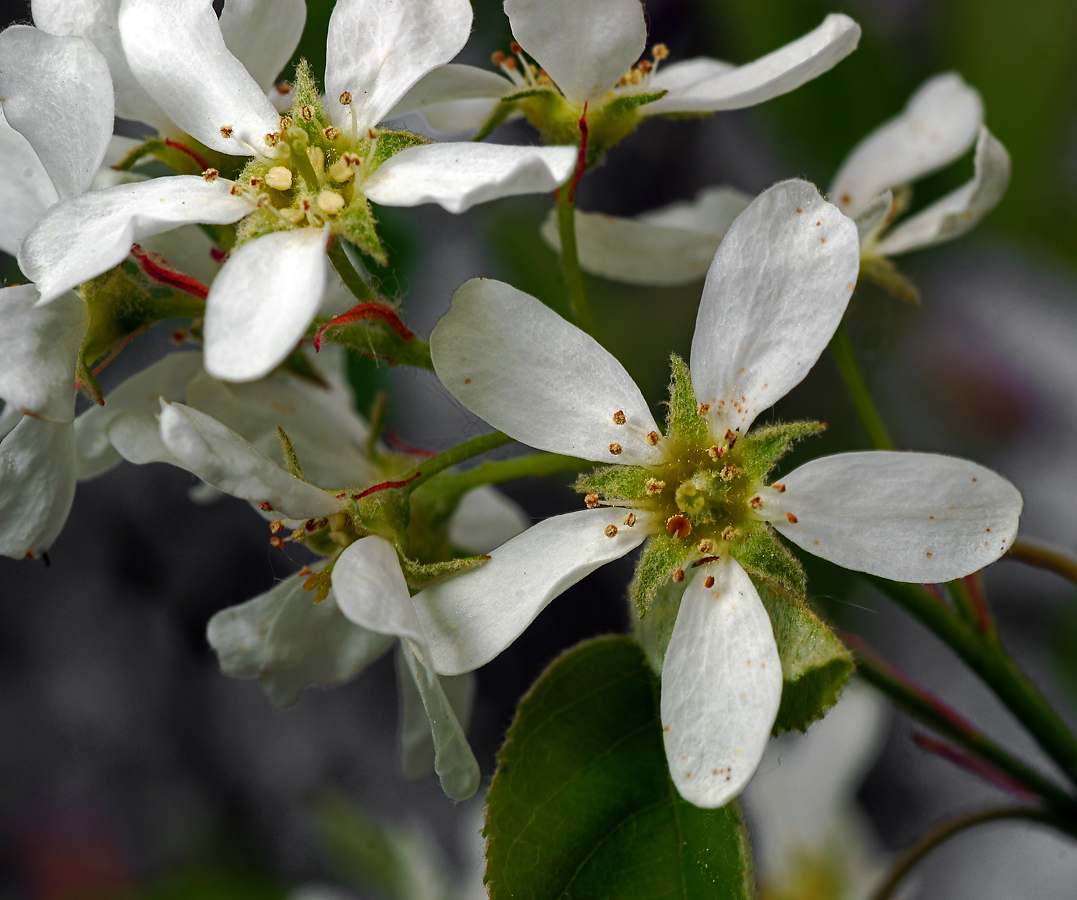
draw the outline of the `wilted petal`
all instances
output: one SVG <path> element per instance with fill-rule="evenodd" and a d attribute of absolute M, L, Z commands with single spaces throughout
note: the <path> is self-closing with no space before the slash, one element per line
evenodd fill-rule
<path fill-rule="evenodd" d="M 13 26 L 0 33 L 0 89 L 5 117 L 9 124 L 25 136 L 36 152 L 61 197 L 71 197 L 89 189 L 105 155 L 113 131 L 114 107 L 113 88 L 106 60 L 90 41 L 82 38 L 57 36 L 29 26 Z"/>
<path fill-rule="evenodd" d="M 269 591 L 245 603 L 219 611 L 208 623 L 207 640 L 217 653 L 222 671 L 231 677 L 259 679 L 273 703 L 280 707 L 292 706 L 306 686 L 313 685 L 330 686 L 342 683 L 356 676 L 390 647 L 392 639 L 356 626 L 342 615 L 332 593 L 319 604 L 313 603 L 314 595 L 302 587 L 308 576 L 296 574 L 279 583 Z"/>
<path fill-rule="evenodd" d="M 983 106 L 980 96 L 955 73 L 945 73 L 929 79 L 912 96 L 901 114 L 885 123 L 862 140 L 849 154 L 835 178 L 831 190 L 834 202 L 847 214 L 855 214 L 867 203 L 885 190 L 907 184 L 943 167 L 961 156 L 976 139 L 983 116 Z"/>
<path fill-rule="evenodd" d="M 273 155 L 264 138 L 279 131 L 279 115 L 262 89 L 226 46 L 211 0 L 123 0 L 119 15 L 119 29 L 130 68 L 150 95 L 181 129 L 216 151 L 235 155 Z M 222 129 L 232 129 L 226 138 Z"/>
<path fill-rule="evenodd" d="M 402 770 L 407 777 L 421 777 L 433 770 L 435 762 L 435 750 L 430 723 L 417 682 L 406 662 L 404 647 L 396 655 L 398 682 L 401 698 L 401 742 Z M 475 689 L 475 677 L 472 672 L 461 676 L 440 676 L 439 680 L 442 690 L 465 734 L 470 720 Z"/>
<path fill-rule="evenodd" d="M 806 551 L 842 566 L 897 581 L 924 583 L 944 582 L 968 575 L 997 560 L 1014 542 L 1023 501 L 1019 492 L 1008 480 L 975 463 L 942 455 L 872 451 L 832 455 L 807 463 L 783 478 L 784 492 L 763 489 L 761 514 L 784 536 Z"/>
<path fill-rule="evenodd" d="M 257 84 L 267 93 L 275 87 L 276 80 L 294 53 L 302 35 L 307 10 L 305 0 L 226 0 L 219 21 L 219 27 L 228 50 L 240 61 Z"/>
<path fill-rule="evenodd" d="M 381 537 L 368 537 L 358 541 L 345 550 L 337 560 L 333 571 L 334 591 L 341 609 L 352 621 L 364 628 L 401 638 L 405 658 L 423 702 L 430 724 L 435 750 L 435 767 L 445 792 L 455 800 L 467 799 L 477 789 L 480 776 L 478 766 L 458 720 L 439 682 L 431 661 L 430 646 L 417 617 L 399 563 L 396 550 Z"/>
<path fill-rule="evenodd" d="M 748 575 L 727 555 L 721 561 L 701 568 L 685 591 L 663 664 L 660 708 L 669 773 L 680 794 L 692 804 L 709 809 L 723 806 L 738 795 L 752 777 L 764 753 L 780 703 L 783 682 L 781 664 L 768 615 Z M 710 588 L 706 587 L 706 578 L 715 578 Z"/>
<path fill-rule="evenodd" d="M 523 48 L 550 76 L 569 100 L 579 104 L 600 99 L 634 66 L 645 49 L 647 33 L 642 4 L 637 0 L 505 0 L 504 6 L 515 38 Z"/>
<path fill-rule="evenodd" d="M 77 469 L 79 480 L 96 477 L 120 463 L 122 458 L 109 440 L 109 428 L 118 415 L 137 408 L 152 418 L 159 408 L 159 400 L 182 401 L 188 384 L 201 369 L 201 353 L 182 352 L 170 354 L 125 381 L 107 395 L 104 406 L 93 406 L 75 420 Z M 54 303 L 45 309 L 52 309 L 59 304 Z M 155 422 L 152 427 L 155 434 L 157 430 Z"/>
<path fill-rule="evenodd" d="M 945 242 L 968 232 L 980 222 L 1001 200 L 1009 184 L 1011 167 L 1010 157 L 1004 146 L 985 128 L 981 126 L 975 157 L 975 174 L 971 181 L 900 224 L 880 241 L 874 251 L 880 255 L 891 256 Z"/>
<path fill-rule="evenodd" d="M 44 303 L 121 263 L 127 256 L 133 243 L 145 237 L 156 235 L 188 223 L 231 224 L 252 211 L 250 201 L 229 194 L 229 185 L 220 181 L 210 184 L 198 176 L 170 176 L 94 191 L 59 203 L 49 209 L 30 231 L 20 249 L 18 259 L 21 270 L 36 283 Z"/>
<path fill-rule="evenodd" d="M 378 124 L 424 75 L 454 58 L 465 45 L 471 30 L 472 10 L 468 0 L 426 0 L 420 3 L 377 0 L 338 0 L 331 16 L 327 41 L 326 92 L 331 119 L 347 133 L 355 116 L 359 135 Z M 351 109 L 340 104 L 339 98 L 344 91 L 352 95 Z"/>
<path fill-rule="evenodd" d="M 319 309 L 325 292 L 328 264 L 326 249 L 329 227 L 307 228 L 271 233 L 244 244 L 230 257 L 213 283 L 207 299 L 205 325 L 205 367 L 213 377 L 239 382 L 255 380 L 269 373 L 288 357 L 302 338 Z"/>
<path fill-rule="evenodd" d="M 480 203 L 521 194 L 551 192 L 568 179 L 577 164 L 577 151 L 568 147 L 530 147 L 460 142 L 451 142 L 411 147 L 395 155 L 381 165 L 360 187 L 370 200 L 383 205 L 408 207 L 435 202 L 452 213 L 460 213 Z"/>
<path fill-rule="evenodd" d="M 449 539 L 453 546 L 472 554 L 486 554 L 523 532 L 531 525 L 531 521 L 519 505 L 491 486 L 487 485 L 469 491 L 463 496 L 448 523 Z"/>
<path fill-rule="evenodd" d="M 433 330 L 430 341 L 435 370 L 446 388 L 463 404 L 495 427 L 536 448 L 603 462 L 654 464 L 662 459 L 658 428 L 637 386 L 618 361 L 596 341 L 532 297 L 504 283 L 487 279 L 472 279 L 455 292 L 450 309 Z M 613 417 L 622 412 L 626 423 L 618 426 Z"/>
<path fill-rule="evenodd" d="M 0 555 L 20 559 L 28 556 L 37 557 L 49 548 L 63 527 L 72 504 L 75 490 L 74 428 L 70 423 L 52 423 L 26 416 L 0 441 Z"/>
<path fill-rule="evenodd" d="M 641 544 L 650 533 L 647 518 L 641 514 L 632 528 L 624 524 L 626 510 L 601 508 L 562 515 L 541 522 L 491 552 L 489 561 L 478 569 L 434 584 L 413 597 L 413 602 L 424 632 L 429 639 L 436 670 L 443 674 L 459 674 L 483 666 L 509 646 L 553 599 L 602 565 L 626 555 Z"/>
<path fill-rule="evenodd" d="M 825 349 L 843 315 L 857 280 L 861 258 L 856 225 L 823 199 L 812 184 L 793 179 L 776 185 L 759 196 L 729 229 L 712 263 L 698 313 L 691 351 L 691 369 L 697 400 L 710 405 L 710 418 L 716 434 L 731 429 L 746 432 L 753 419 L 801 381 Z"/>
<path fill-rule="evenodd" d="M 0 250 L 15 257 L 23 239 L 40 216 L 57 201 L 58 196 L 51 180 L 30 144 L 21 134 L 11 127 L 0 112 L 0 157 L 5 160 L 6 177 L 0 179 Z"/>
<path fill-rule="evenodd" d="M 0 398 L 18 409 L 47 420 L 69 423 L 73 420 L 75 373 L 79 350 L 89 322 L 89 314 L 83 301 L 72 294 L 66 294 L 46 307 L 36 306 L 37 291 L 34 285 L 19 285 L 0 289 L 0 375 Z"/>
<path fill-rule="evenodd" d="M 746 65 L 728 69 L 717 67 L 709 59 L 712 71 L 709 76 L 683 86 L 678 86 L 675 81 L 687 81 L 688 71 L 674 73 L 676 78 L 668 76 L 664 79 L 661 68 L 652 85 L 656 90 L 671 84 L 670 92 L 664 98 L 640 108 L 641 115 L 650 115 L 681 112 L 709 112 L 738 109 L 759 104 L 793 90 L 829 70 L 857 47 L 860 36 L 860 27 L 846 15 L 831 14 L 813 31 L 777 50 Z"/>

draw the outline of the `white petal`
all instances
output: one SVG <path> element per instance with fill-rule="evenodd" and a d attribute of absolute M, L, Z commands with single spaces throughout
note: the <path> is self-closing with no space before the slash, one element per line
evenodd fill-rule
<path fill-rule="evenodd" d="M 396 105 L 385 118 L 393 118 L 415 111 L 424 110 L 431 106 L 452 102 L 480 99 L 495 100 L 514 92 L 516 88 L 511 81 L 491 70 L 463 64 L 448 64 L 433 70 L 423 77 Z"/>
<path fill-rule="evenodd" d="M 279 115 L 262 89 L 226 46 L 211 0 L 123 0 L 119 15 L 119 29 L 129 66 L 144 88 L 181 129 L 216 151 L 236 155 L 272 155 L 264 136 L 279 131 Z M 231 137 L 223 137 L 221 128 L 232 128 Z"/>
<path fill-rule="evenodd" d="M 713 808 L 723 806 L 739 794 L 753 775 L 764 753 L 779 706 L 782 692 L 782 669 L 768 615 L 751 581 L 740 565 L 728 557 L 697 572 L 684 594 L 663 665 L 660 704 L 666 754 L 672 780 L 683 797 L 698 807 Z M 710 589 L 704 586 L 708 575 L 716 579 Z"/>
<path fill-rule="evenodd" d="M 239 382 L 255 380 L 269 373 L 291 354 L 318 312 L 325 292 L 328 264 L 326 249 L 329 227 L 307 228 L 271 233 L 244 244 L 227 261 L 211 287 L 206 306 L 205 331 L 205 367 L 213 377 Z"/>
<path fill-rule="evenodd" d="M 138 409 L 152 416 L 159 408 L 159 400 L 180 401 L 184 399 L 186 386 L 201 369 L 201 355 L 195 352 L 172 353 L 125 381 L 107 395 L 104 406 L 93 406 L 75 420 L 76 450 L 79 480 L 93 478 L 109 470 L 123 459 L 109 441 L 109 427 L 116 417 L 129 410 Z M 54 303 L 45 309 L 51 309 L 58 305 Z"/>
<path fill-rule="evenodd" d="M 422 114 L 434 131 L 450 134 L 472 133 L 478 130 L 490 117 L 500 105 L 500 101 L 485 99 L 466 99 L 428 105 L 422 110 Z M 523 117 L 523 113 L 517 109 L 509 114 L 504 121 L 510 121 Z"/>
<path fill-rule="evenodd" d="M 835 178 L 831 188 L 834 201 L 845 213 L 854 214 L 884 190 L 907 184 L 943 167 L 961 156 L 976 139 L 983 116 L 983 104 L 978 92 L 971 88 L 955 73 L 945 73 L 929 79 L 912 96 L 901 114 L 885 123 L 862 140 L 849 154 Z"/>
<path fill-rule="evenodd" d="M 900 224 L 880 241 L 875 250 L 879 255 L 890 256 L 938 244 L 955 238 L 971 230 L 998 204 L 1008 187 L 1011 169 L 1010 157 L 1005 148 L 985 127 L 981 127 L 975 158 L 975 174 L 971 181 Z"/>
<path fill-rule="evenodd" d="M 473 554 L 486 554 L 523 532 L 531 525 L 531 521 L 519 505 L 491 486 L 487 485 L 469 491 L 461 499 L 448 524 L 448 534 L 451 545 Z"/>
<path fill-rule="evenodd" d="M 396 656 L 399 689 L 401 694 L 401 742 L 402 770 L 407 777 L 422 777 L 434 769 L 435 751 L 430 723 L 416 680 L 407 664 L 403 646 Z M 461 676 L 443 676 L 438 679 L 444 694 L 465 734 L 470 720 L 475 688 L 475 677 L 472 672 Z"/>
<path fill-rule="evenodd" d="M 648 92 L 667 91 L 672 93 L 680 92 L 715 79 L 736 70 L 737 65 L 707 57 L 695 57 L 673 63 L 662 63 L 647 85 Z"/>
<path fill-rule="evenodd" d="M 257 84 L 267 93 L 274 88 L 278 77 L 294 53 L 302 35 L 307 10 L 304 0 L 226 0 L 219 21 L 219 27 L 228 50 L 241 62 Z"/>
<path fill-rule="evenodd" d="M 337 0 L 330 21 L 327 45 L 326 92 L 332 120 L 347 133 L 351 126 L 351 115 L 356 116 L 356 128 L 360 134 L 379 123 L 424 75 L 454 58 L 464 46 L 470 33 L 472 12 L 469 0 L 425 0 L 418 2 L 375 0 Z M 351 110 L 341 105 L 338 98 L 345 90 L 353 96 Z"/>
<path fill-rule="evenodd" d="M 414 206 L 435 202 L 452 213 L 461 213 L 475 205 L 497 199 L 524 194 L 551 192 L 567 180 L 577 164 L 577 151 L 569 147 L 529 147 L 461 142 L 450 142 L 411 147 L 395 155 L 381 165 L 361 186 L 363 193 L 374 202 L 389 206 Z"/>
<path fill-rule="evenodd" d="M 487 279 L 472 279 L 455 292 L 450 309 L 431 333 L 431 352 L 439 379 L 459 401 L 498 429 L 536 448 L 598 461 L 634 464 L 656 464 L 662 460 L 662 445 L 653 446 L 646 435 L 660 432 L 638 388 L 619 362 L 596 341 L 532 297 L 504 283 Z M 627 424 L 616 425 L 613 415 L 623 412 Z"/>
<path fill-rule="evenodd" d="M 658 225 L 600 214 L 576 212 L 576 239 L 581 268 L 588 273 L 623 283 L 658 286 L 672 286 L 689 284 L 705 277 L 720 242 L 722 235 Z M 542 236 L 553 249 L 560 252 L 561 246 L 557 211 L 552 209 L 541 230 Z"/>
<path fill-rule="evenodd" d="M 711 426 L 718 435 L 728 428 L 745 432 L 755 417 L 799 383 L 822 353 L 841 320 L 858 278 L 860 256 L 856 225 L 821 197 L 813 185 L 794 179 L 777 185 L 758 196 L 728 231 L 716 255 L 705 284 L 692 344 L 691 369 L 697 399 L 710 405 Z"/>
<path fill-rule="evenodd" d="M 356 626 L 342 615 L 332 593 L 318 605 L 313 602 L 313 594 L 302 588 L 308 576 L 294 575 L 274 586 L 270 591 L 242 604 L 219 611 L 208 623 L 207 640 L 217 653 L 222 671 L 229 676 L 240 678 L 259 678 L 268 695 L 277 706 L 286 707 L 295 703 L 303 689 L 309 685 L 331 686 L 352 679 L 389 648 L 392 639 Z"/>
<path fill-rule="evenodd" d="M 1022 504 L 1021 495 L 1009 481 L 976 463 L 941 455 L 876 451 L 838 454 L 811 461 L 781 479 L 786 491 L 763 490 L 761 513 L 780 533 L 804 550 L 847 568 L 898 581 L 924 583 L 944 582 L 968 575 L 997 560 L 1010 547 L 1016 535 Z"/>
<path fill-rule="evenodd" d="M 646 47 L 647 31 L 642 4 L 637 0 L 505 0 L 504 6 L 514 36 L 523 48 L 550 76 L 569 100 L 579 104 L 603 98 L 637 62 Z"/>
<path fill-rule="evenodd" d="M 731 226 L 738 215 L 746 209 L 753 199 L 752 195 L 726 185 L 702 188 L 691 202 L 676 202 L 665 207 L 638 215 L 637 219 L 648 224 L 710 233 L 721 237 Z"/>
<path fill-rule="evenodd" d="M 604 564 L 620 558 L 640 545 L 649 534 L 647 518 L 641 514 L 632 528 L 623 524 L 627 512 L 622 509 L 591 509 L 559 516 L 540 522 L 490 553 L 490 560 L 479 569 L 432 585 L 412 598 L 421 625 L 430 642 L 435 667 L 440 674 L 459 674 L 481 667 L 507 648 L 554 598 Z M 618 530 L 612 538 L 604 530 L 611 525 Z"/>
<path fill-rule="evenodd" d="M 171 453 L 161 438 L 160 424 L 156 415 L 148 409 L 136 407 L 118 413 L 107 426 L 106 435 L 109 442 L 120 456 L 129 462 L 138 465 L 160 462 L 187 469 L 187 466 Z M 159 397 L 156 402 L 160 403 Z"/>
<path fill-rule="evenodd" d="M 0 157 L 5 161 L 6 177 L 0 180 L 0 250 L 13 256 L 17 255 L 20 244 L 35 222 L 59 197 L 45 169 L 27 140 L 17 131 L 11 127 L 0 112 Z"/>
<path fill-rule="evenodd" d="M 112 84 L 106 60 L 90 41 L 81 38 L 57 36 L 29 26 L 13 26 L 0 33 L 0 89 L 5 117 L 10 125 L 24 135 L 34 148 L 61 197 L 70 197 L 89 189 L 105 155 L 113 131 L 114 103 Z"/>
<path fill-rule="evenodd" d="M 279 464 L 285 463 L 277 432 L 278 426 L 288 434 L 302 466 L 305 477 L 312 483 L 328 490 L 354 484 L 370 484 L 378 480 L 363 451 L 368 429 L 366 424 L 351 408 L 323 388 L 282 375 L 244 384 L 225 383 L 201 372 L 187 387 L 185 402 L 237 432 L 256 448 Z"/>
<path fill-rule="evenodd" d="M 20 559 L 28 556 L 37 557 L 49 548 L 62 528 L 72 504 L 75 490 L 74 430 L 71 424 L 52 423 L 25 416 L 0 443 L 0 555 Z"/>
<path fill-rule="evenodd" d="M 234 432 L 202 413 L 177 403 L 162 402 L 160 425 L 162 442 L 183 467 L 214 487 L 255 504 L 266 502 L 285 518 L 296 519 L 316 518 L 335 514 L 340 511 L 340 504 L 332 495 L 289 474 Z"/>
<path fill-rule="evenodd" d="M 52 34 L 82 36 L 93 42 L 106 59 L 109 67 L 115 92 L 116 116 L 150 124 L 164 134 L 171 129 L 171 121 L 150 97 L 131 71 L 122 47 L 117 20 L 122 0 L 32 0 L 32 11 L 35 25 Z"/>
<path fill-rule="evenodd" d="M 170 176 L 134 184 L 126 184 L 93 192 L 56 204 L 34 225 L 20 249 L 18 259 L 21 270 L 36 283 L 44 303 L 121 263 L 128 255 L 132 243 L 188 223 L 231 224 L 251 212 L 252 206 L 248 200 L 230 195 L 228 185 L 221 181 L 210 184 L 198 176 Z"/>
<path fill-rule="evenodd" d="M 887 222 L 894 211 L 894 203 L 892 191 L 887 190 L 868 202 L 854 218 L 856 223 L 862 251 L 867 247 L 871 246 L 878 233 Z"/>
<path fill-rule="evenodd" d="M 334 591 L 341 609 L 352 621 L 369 630 L 398 637 L 404 642 L 404 656 L 423 701 L 429 721 L 435 748 L 435 768 L 448 795 L 457 801 L 471 796 L 478 787 L 479 769 L 459 722 L 443 691 L 431 662 L 430 647 L 420 625 L 401 571 L 396 551 L 387 541 L 378 537 L 368 537 L 355 542 L 340 555 L 333 570 Z"/>
<path fill-rule="evenodd" d="M 795 41 L 751 63 L 727 70 L 714 68 L 712 76 L 683 87 L 674 87 L 664 98 L 640 108 L 641 115 L 649 115 L 680 112 L 708 112 L 737 109 L 756 105 L 791 91 L 829 70 L 857 47 L 861 29 L 851 18 L 840 14 L 830 14 L 817 28 Z M 663 83 L 661 68 L 655 81 L 655 88 Z"/>
<path fill-rule="evenodd" d="M 4 322 L 0 335 L 0 398 L 17 408 L 44 419 L 59 422 L 71 422 L 74 417 L 74 396 L 75 372 L 79 350 L 89 322 L 89 314 L 83 301 L 72 294 L 66 294 L 46 307 L 36 306 L 37 292 L 33 284 L 0 288 L 0 321 Z"/>

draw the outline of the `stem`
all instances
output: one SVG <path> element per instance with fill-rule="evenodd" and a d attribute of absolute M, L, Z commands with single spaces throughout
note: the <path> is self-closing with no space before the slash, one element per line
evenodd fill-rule
<path fill-rule="evenodd" d="M 441 472 L 471 458 L 512 442 L 514 439 L 500 431 L 496 431 L 486 434 L 480 435 L 426 460 L 401 479 L 413 490 Z"/>
<path fill-rule="evenodd" d="M 1050 825 L 1062 832 L 1074 836 L 1074 825 L 1048 811 L 1032 807 L 1014 806 L 986 810 L 953 819 L 931 830 L 901 855 L 886 880 L 874 894 L 871 900 L 890 900 L 899 884 L 914 866 L 934 849 L 961 832 L 989 822 L 1005 820 L 1028 820 Z"/>
<path fill-rule="evenodd" d="M 892 667 L 864 645 L 855 646 L 858 674 L 884 694 L 897 706 L 944 737 L 985 761 L 1017 783 L 1043 798 L 1054 807 L 1077 816 L 1077 802 L 1054 783 L 997 745 L 948 706 Z"/>
<path fill-rule="evenodd" d="M 830 346 L 847 394 L 866 433 L 874 449 L 881 450 L 894 450 L 894 444 L 872 398 L 871 394 L 856 358 L 848 332 L 843 322 L 838 327 L 831 341 Z"/>
<path fill-rule="evenodd" d="M 561 190 L 558 196 L 558 215 L 562 261 L 573 318 L 577 327 L 594 337 L 594 322 L 590 310 L 579 262 L 575 222 L 575 194 L 566 187 Z"/>
<path fill-rule="evenodd" d="M 362 303 L 377 301 L 376 295 L 352 264 L 338 237 L 334 236 L 331 241 L 328 253 L 331 262 L 344 283 L 357 299 Z"/>
<path fill-rule="evenodd" d="M 1077 740 L 1066 724 L 1038 690 L 1016 666 L 1000 644 L 987 643 L 980 635 L 962 622 L 920 586 L 895 582 L 873 576 L 867 576 L 871 582 L 909 612 L 959 655 L 965 662 L 992 690 L 1071 780 L 1077 785 Z"/>
<path fill-rule="evenodd" d="M 1004 557 L 1049 571 L 1077 585 L 1077 558 L 1067 552 L 1037 541 L 1017 538 Z"/>
<path fill-rule="evenodd" d="M 949 582 L 946 586 L 957 610 L 963 619 L 996 644 L 1000 640 L 994 620 L 986 601 L 979 572 L 969 576 Z"/>
<path fill-rule="evenodd" d="M 596 465 L 591 461 L 564 455 L 542 453 L 516 457 L 506 460 L 482 463 L 464 472 L 448 474 L 438 480 L 440 489 L 460 494 L 479 486 L 502 483 L 532 477 L 538 477 L 565 471 L 576 471 Z"/>

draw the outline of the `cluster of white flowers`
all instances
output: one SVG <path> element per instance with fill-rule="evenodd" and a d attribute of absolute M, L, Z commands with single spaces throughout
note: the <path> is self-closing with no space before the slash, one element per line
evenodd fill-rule
<path fill-rule="evenodd" d="M 855 49 L 860 28 L 837 14 L 797 41 L 743 67 L 705 58 L 671 62 L 664 44 L 650 50 L 641 0 L 505 0 L 516 43 L 487 70 L 452 63 L 472 29 L 469 0 L 337 0 L 329 27 L 324 92 L 304 65 L 289 86 L 273 82 L 298 45 L 306 14 L 304 0 L 227 0 L 219 18 L 208 0 L 33 0 L 34 23 L 0 33 L 0 146 L 5 154 L 0 244 L 31 282 L 0 289 L 0 553 L 40 557 L 62 530 L 78 481 L 121 463 L 169 462 L 262 511 L 279 546 L 289 535 L 319 559 L 263 595 L 213 617 L 208 637 L 228 675 L 260 678 L 274 703 L 291 705 L 305 686 L 345 682 L 399 640 L 406 770 L 419 772 L 432 761 L 449 796 L 461 800 L 477 790 L 480 772 L 465 735 L 472 672 L 506 649 L 552 599 L 602 565 L 643 547 L 633 591 L 652 663 L 662 676 L 661 715 L 671 778 L 685 799 L 704 807 L 724 806 L 747 785 L 767 746 L 783 690 L 782 665 L 757 584 L 774 574 L 761 559 L 800 572 L 779 538 L 846 568 L 902 582 L 945 582 L 993 563 L 1014 541 L 1022 500 L 1011 483 L 971 462 L 916 452 L 843 453 L 814 460 L 771 482 L 769 472 L 790 443 L 816 426 L 751 428 L 759 416 L 804 379 L 837 330 L 861 273 L 900 280 L 888 258 L 965 233 L 999 200 L 1010 174 L 1007 153 L 985 128 L 979 96 L 952 73 L 929 80 L 899 116 L 864 139 L 841 168 L 827 200 L 807 181 L 783 181 L 754 199 L 725 187 L 631 221 L 576 213 L 582 267 L 618 280 L 659 286 L 705 278 L 688 367 L 676 359 L 669 422 L 663 431 L 624 366 L 590 336 L 511 285 L 476 278 L 459 288 L 429 342 L 436 377 L 468 408 L 521 444 L 581 459 L 586 508 L 534 524 L 489 486 L 440 493 L 424 518 L 414 505 L 437 486 L 420 455 L 390 449 L 355 411 L 334 346 L 309 356 L 309 339 L 373 316 L 417 341 L 364 276 L 362 262 L 384 263 L 373 207 L 435 203 L 455 214 L 492 199 L 562 188 L 652 115 L 712 113 L 761 103 L 822 74 Z M 203 350 L 172 353 L 103 397 L 93 372 L 154 321 L 180 317 Z M 509 117 L 526 117 L 550 147 L 433 141 L 382 123 L 417 110 L 438 130 L 490 132 Z M 976 144 L 973 181 L 891 229 L 908 183 L 956 160 Z M 684 585 L 666 619 L 646 625 L 655 594 L 668 585 Z M 333 319 L 334 268 L 363 310 Z M 181 265 L 190 225 L 205 226 L 198 270 Z M 143 141 L 113 136 L 114 116 L 150 127 Z M 78 385 L 98 403 L 75 418 Z M 304 378 L 316 360 L 322 385 Z M 556 221 L 542 233 L 559 247 Z"/>

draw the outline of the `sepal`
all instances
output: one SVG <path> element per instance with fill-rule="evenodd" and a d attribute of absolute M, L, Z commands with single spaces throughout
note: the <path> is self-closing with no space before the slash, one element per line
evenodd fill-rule
<path fill-rule="evenodd" d="M 487 555 L 483 555 L 426 564 L 422 564 L 406 557 L 401 558 L 401 567 L 410 590 L 415 593 L 444 578 L 454 575 L 476 570 L 487 563 L 491 558 Z"/>
<path fill-rule="evenodd" d="M 886 292 L 916 308 L 920 307 L 921 299 L 919 290 L 913 282 L 899 270 L 891 260 L 885 257 L 868 255 L 861 258 L 860 275 L 867 279 Z"/>
<path fill-rule="evenodd" d="M 638 561 L 629 589 L 629 595 L 638 616 L 642 618 L 647 617 L 660 591 L 682 567 L 694 548 L 683 540 L 679 540 L 665 533 L 661 533 L 652 537 L 645 546 Z"/>
<path fill-rule="evenodd" d="M 794 603 L 804 603 L 806 595 L 806 576 L 800 563 L 767 523 L 751 523 L 743 534 L 732 542 L 730 549 L 732 556 L 748 573 L 757 585 L 761 582 L 770 590 Z"/>
<path fill-rule="evenodd" d="M 635 466 L 609 466 L 597 468 L 590 472 L 582 474 L 576 480 L 574 488 L 578 493 L 586 495 L 595 494 L 608 498 L 630 501 L 644 501 L 649 497 L 648 484 L 654 484 L 653 472 L 643 467 Z"/>
<path fill-rule="evenodd" d="M 672 375 L 670 384 L 666 431 L 668 438 L 684 447 L 695 447 L 702 446 L 707 442 L 710 431 L 708 421 L 696 398 L 688 365 L 680 356 L 674 353 L 671 357 L 671 367 Z"/>
<path fill-rule="evenodd" d="M 751 482 L 761 482 L 781 459 L 791 450 L 794 444 L 804 438 L 822 433 L 828 426 L 824 423 L 809 421 L 780 423 L 755 429 L 742 439 L 742 448 L 741 457 L 746 475 Z"/>

